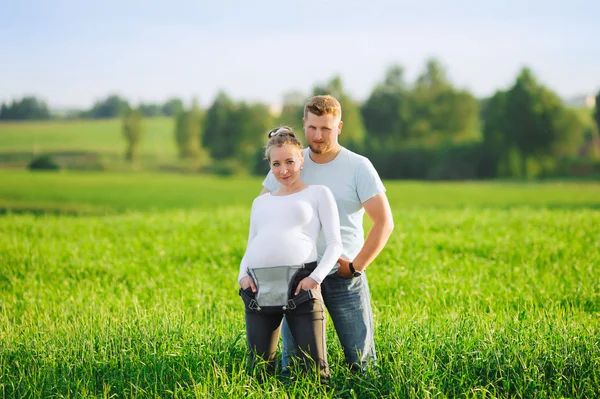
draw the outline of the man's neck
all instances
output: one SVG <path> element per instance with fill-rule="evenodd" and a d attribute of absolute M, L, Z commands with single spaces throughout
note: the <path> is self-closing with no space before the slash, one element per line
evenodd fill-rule
<path fill-rule="evenodd" d="M 325 164 L 330 162 L 334 160 L 341 151 L 342 150 L 342 146 L 338 144 L 338 146 L 330 151 L 326 153 L 322 153 L 318 154 L 316 153 L 311 150 L 309 150 L 309 155 L 311 159 L 314 163 L 321 164 Z"/>

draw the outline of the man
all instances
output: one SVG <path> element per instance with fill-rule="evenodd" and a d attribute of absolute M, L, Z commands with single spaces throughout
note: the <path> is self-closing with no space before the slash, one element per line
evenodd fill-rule
<path fill-rule="evenodd" d="M 372 313 L 368 283 L 365 271 L 384 247 L 394 227 L 391 211 L 381 179 L 368 159 L 350 151 L 338 144 L 338 136 L 342 133 L 341 106 L 333 96 L 315 96 L 306 103 L 304 110 L 303 125 L 308 145 L 303 151 L 305 162 L 300 178 L 307 184 L 321 184 L 330 188 L 336 200 L 339 212 L 343 250 L 337 270 L 325 278 L 321 285 L 324 300 L 343 348 L 346 360 L 353 370 L 364 370 L 376 359 Z M 285 321 L 282 330 L 284 349 L 282 363 L 285 368 L 295 347 Z M 270 172 L 263 183 L 264 188 L 261 194 L 278 189 L 278 183 Z M 363 217 L 365 212 L 374 224 L 364 240 Z M 320 258 L 325 248 L 325 241 L 320 237 L 318 248 Z"/>

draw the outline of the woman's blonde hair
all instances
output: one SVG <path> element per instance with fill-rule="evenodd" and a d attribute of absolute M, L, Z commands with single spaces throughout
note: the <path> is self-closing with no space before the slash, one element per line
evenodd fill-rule
<path fill-rule="evenodd" d="M 265 159 L 270 161 L 270 152 L 271 148 L 276 147 L 282 147 L 285 145 L 290 145 L 297 148 L 301 153 L 303 148 L 301 143 L 296 137 L 293 131 L 290 127 L 286 126 L 282 126 L 269 130 L 268 135 L 269 139 L 265 148 Z"/>

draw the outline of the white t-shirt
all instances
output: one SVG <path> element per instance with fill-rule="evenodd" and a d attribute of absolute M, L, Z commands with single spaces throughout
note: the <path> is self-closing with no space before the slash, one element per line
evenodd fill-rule
<path fill-rule="evenodd" d="M 245 277 L 249 268 L 262 268 L 287 265 L 300 265 L 318 260 L 317 242 L 321 229 L 324 235 L 326 248 L 316 268 L 310 275 L 317 283 L 321 283 L 335 265 L 342 252 L 339 218 L 335 200 L 331 190 L 321 185 L 310 185 L 304 190 L 284 196 L 275 196 L 268 193 L 257 197 L 252 205 L 248 243 L 245 254 L 241 262 L 238 281 Z"/>
<path fill-rule="evenodd" d="M 352 261 L 360 251 L 364 243 L 364 234 L 363 223 L 364 209 L 362 204 L 379 193 L 384 193 L 386 190 L 377 172 L 370 161 L 365 157 L 343 148 L 336 158 L 326 164 L 317 164 L 310 159 L 310 148 L 303 149 L 304 160 L 303 169 L 301 173 L 301 179 L 306 184 L 324 185 L 332 191 L 338 207 L 343 248 L 342 257 Z M 270 171 L 263 183 L 264 188 L 272 192 L 280 186 Z M 319 256 L 323 255 L 325 248 L 325 241 L 321 235 L 318 245 Z"/>

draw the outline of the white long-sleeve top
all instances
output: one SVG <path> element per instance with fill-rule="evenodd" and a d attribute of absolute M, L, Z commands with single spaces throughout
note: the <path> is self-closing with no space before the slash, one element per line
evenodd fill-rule
<path fill-rule="evenodd" d="M 320 284 L 335 265 L 342 252 L 342 247 L 339 216 L 335 199 L 330 189 L 322 185 L 310 185 L 304 190 L 284 196 L 277 196 L 267 193 L 256 198 L 252 205 L 248 243 L 245 254 L 241 262 L 238 281 L 247 276 L 249 268 L 262 268 L 287 265 L 298 265 L 318 260 L 317 242 L 321 228 L 326 241 L 326 249 L 317 267 L 309 276 Z"/>

